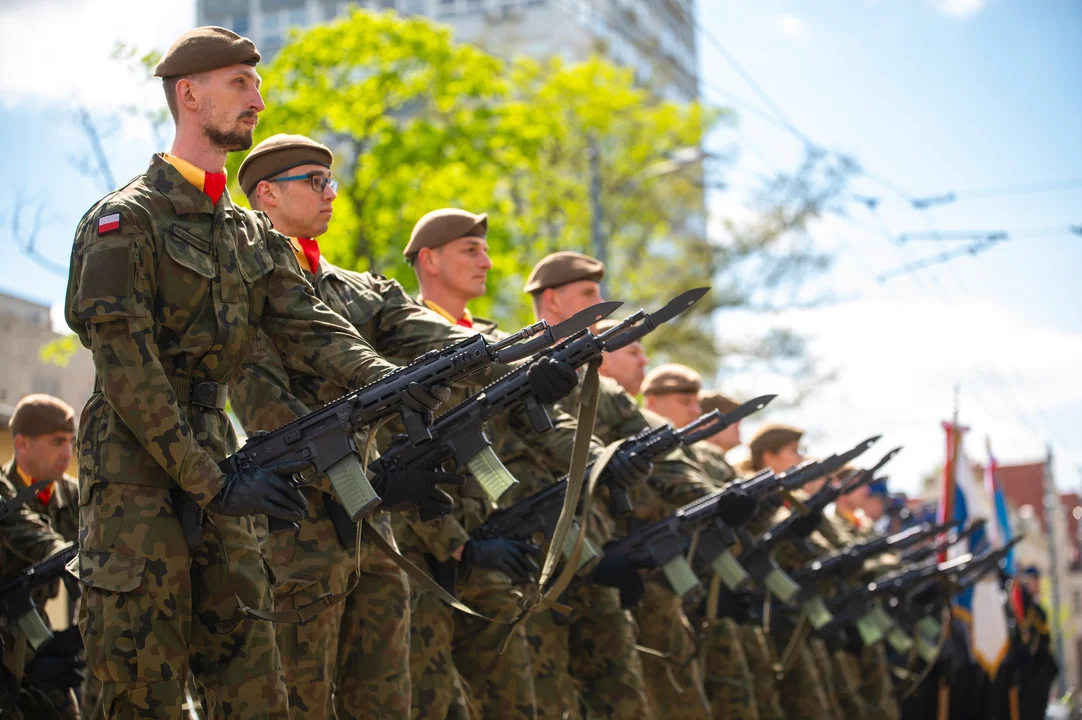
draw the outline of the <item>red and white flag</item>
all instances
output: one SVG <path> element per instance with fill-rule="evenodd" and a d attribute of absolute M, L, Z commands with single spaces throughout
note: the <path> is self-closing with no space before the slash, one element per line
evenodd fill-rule
<path fill-rule="evenodd" d="M 120 225 L 120 213 L 112 213 L 112 214 L 101 216 L 98 221 L 98 235 L 102 235 L 119 229 Z"/>

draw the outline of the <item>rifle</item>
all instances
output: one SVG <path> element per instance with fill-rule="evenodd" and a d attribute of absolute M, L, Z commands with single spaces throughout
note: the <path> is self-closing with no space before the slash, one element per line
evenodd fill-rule
<path fill-rule="evenodd" d="M 967 527 L 957 532 L 946 535 L 941 539 L 928 545 L 910 550 L 903 554 L 898 565 L 906 566 L 924 562 L 930 558 L 938 556 L 940 552 L 969 538 L 977 531 L 985 526 L 986 520 L 981 518 L 972 521 Z"/>
<path fill-rule="evenodd" d="M 28 502 L 39 492 L 43 490 L 55 481 L 49 480 L 41 480 L 24 487 L 11 497 L 0 497 L 0 521 L 23 506 Z"/>
<path fill-rule="evenodd" d="M 27 567 L 15 577 L 0 585 L 0 614 L 15 620 L 17 626 L 25 635 L 31 647 L 36 650 L 52 639 L 53 635 L 35 605 L 32 596 L 34 590 L 62 576 L 65 571 L 65 567 L 78 553 L 77 543 L 68 543 L 55 553 Z"/>
<path fill-rule="evenodd" d="M 752 543 L 744 545 L 744 549 L 737 562 L 745 568 L 752 567 L 763 571 L 770 562 L 770 554 L 779 543 L 789 537 L 798 523 L 807 516 L 820 512 L 840 497 L 856 490 L 872 481 L 876 473 L 900 451 L 902 447 L 897 447 L 886 454 L 870 469 L 856 471 L 843 482 L 836 484 L 828 482 L 805 502 L 801 513 L 794 512 Z M 874 439 L 869 440 L 838 458 L 852 455 L 859 448 L 870 446 Z M 775 584 L 781 589 L 783 583 L 775 580 Z M 844 467 L 847 460 L 838 467 Z M 771 573 L 767 573 L 763 578 L 769 577 Z M 834 461 L 832 465 L 837 465 L 839 461 Z M 776 570 L 772 565 L 770 572 Z"/>
<path fill-rule="evenodd" d="M 759 541 L 744 527 L 730 528 L 716 519 L 703 528 L 698 535 L 694 560 L 698 572 L 714 571 L 732 592 L 742 591 L 754 577 L 769 588 L 781 599 L 792 598 L 800 589 L 777 565 L 769 552 L 760 554 L 752 553 Z M 777 491 L 793 491 L 820 477 L 836 472 L 871 447 L 881 436 L 872 436 L 844 453 L 832 455 L 822 460 L 809 460 L 777 475 L 768 469 L 736 485 L 758 499 Z M 739 541 L 744 549 L 739 560 L 729 550 Z M 765 536 L 767 543 L 774 542 Z"/>
<path fill-rule="evenodd" d="M 522 405 L 533 431 L 540 433 L 553 427 L 545 408 L 532 393 L 527 380 L 527 366 L 520 366 L 438 418 L 429 429 L 430 441 L 416 446 L 401 438 L 392 442 L 372 467 L 377 472 L 414 467 L 433 469 L 448 463 L 457 468 L 467 466 L 493 503 L 516 482 L 492 450 L 483 428 L 485 422 Z M 649 314 L 640 310 L 600 335 L 585 330 L 564 340 L 542 354 L 577 368 L 599 357 L 605 351 L 614 351 L 637 341 L 660 325 L 683 313 L 708 292 L 710 288 L 699 288 L 681 294 L 655 313 Z M 631 507 L 623 490 L 612 493 L 615 505 L 617 493 L 623 495 L 622 501 Z"/>
<path fill-rule="evenodd" d="M 504 537 L 525 541 L 540 532 L 547 538 L 551 537 L 562 509 L 567 481 L 566 477 L 505 509 L 496 510 L 484 523 L 470 534 L 477 539 Z M 776 395 L 765 395 L 747 402 L 725 415 L 716 410 L 703 415 L 679 430 L 666 423 L 656 428 L 649 428 L 623 442 L 618 452 L 638 455 L 651 460 L 665 456 L 678 446 L 687 446 L 720 432 L 736 422 L 761 409 L 774 399 Z M 591 547 L 583 556 L 580 564 L 584 565 L 592 558 Z M 578 533 L 573 531 L 568 536 L 571 542 Z"/>
<path fill-rule="evenodd" d="M 396 413 L 400 415 L 411 444 L 424 443 L 432 439 L 421 414 L 403 404 L 410 386 L 416 383 L 427 388 L 451 385 L 495 363 L 510 363 L 532 356 L 560 339 L 581 331 L 614 311 L 621 303 L 605 302 L 584 310 L 556 327 L 541 321 L 492 344 L 478 334 L 442 349 L 429 352 L 383 377 L 271 432 L 256 433 L 234 454 L 219 464 L 225 473 L 300 461 L 309 462 L 308 475 L 296 474 L 293 481 L 307 485 L 324 473 L 328 476 L 342 504 L 353 521 L 358 521 L 381 501 L 363 472 L 354 437 L 356 432 Z"/>

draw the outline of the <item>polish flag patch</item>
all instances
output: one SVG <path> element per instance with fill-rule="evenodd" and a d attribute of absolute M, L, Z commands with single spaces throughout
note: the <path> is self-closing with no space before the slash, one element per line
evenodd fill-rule
<path fill-rule="evenodd" d="M 106 234 L 118 230 L 120 226 L 120 213 L 114 213 L 100 217 L 98 221 L 98 235 Z"/>

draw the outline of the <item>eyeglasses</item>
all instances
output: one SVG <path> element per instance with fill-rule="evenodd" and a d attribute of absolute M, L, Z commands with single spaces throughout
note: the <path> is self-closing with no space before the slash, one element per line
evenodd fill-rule
<path fill-rule="evenodd" d="M 269 179 L 268 182 L 282 182 L 291 181 L 308 180 L 313 191 L 319 193 L 323 193 L 328 186 L 336 193 L 338 186 L 338 182 L 329 175 L 324 175 L 317 172 L 313 172 L 307 174 L 282 177 Z"/>

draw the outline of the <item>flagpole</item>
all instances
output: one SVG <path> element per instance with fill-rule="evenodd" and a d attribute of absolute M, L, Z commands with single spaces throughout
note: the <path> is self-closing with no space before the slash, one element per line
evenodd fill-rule
<path fill-rule="evenodd" d="M 1053 455 L 1051 446 L 1047 446 L 1047 453 L 1042 476 L 1044 488 L 1045 514 L 1047 526 L 1047 539 L 1051 569 L 1051 603 L 1052 617 L 1051 630 L 1056 661 L 1060 670 L 1057 676 L 1057 694 L 1061 697 L 1066 693 L 1063 638 L 1060 610 L 1060 581 L 1056 542 L 1056 520 L 1060 511 L 1052 469 Z"/>

